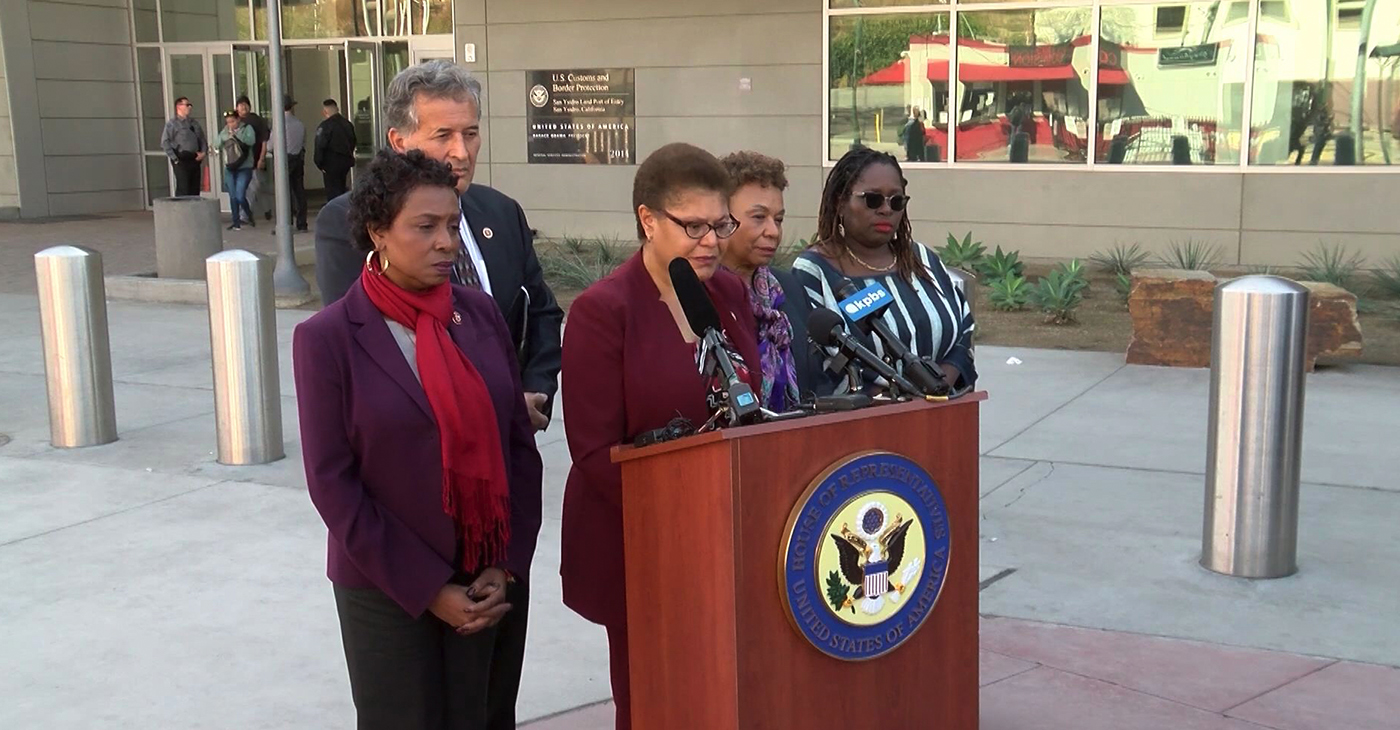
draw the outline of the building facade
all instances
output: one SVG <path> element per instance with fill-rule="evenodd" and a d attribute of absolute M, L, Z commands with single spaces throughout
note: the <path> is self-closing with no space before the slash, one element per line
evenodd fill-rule
<path fill-rule="evenodd" d="M 452 57 L 480 76 L 486 89 L 479 179 L 519 199 L 543 235 L 633 236 L 630 190 L 636 162 L 664 143 L 687 140 L 719 153 L 750 148 L 782 158 L 790 165 L 787 234 L 793 241 L 811 236 L 825 170 L 853 144 L 884 148 L 903 161 L 916 237 L 935 245 L 951 232 L 1043 257 L 1081 256 L 1121 243 L 1158 251 L 1185 240 L 1209 242 L 1230 264 L 1288 265 L 1319 244 L 1342 244 L 1376 262 L 1400 253 L 1400 0 L 1220 0 L 1182 3 L 1129 0 L 970 1 L 935 3 L 919 0 L 586 0 L 283 0 L 287 84 L 309 129 L 315 127 L 322 97 L 337 98 L 359 131 L 365 158 L 383 137 L 377 99 L 396 70 L 425 58 Z M 264 0 L 0 0 L 0 216 L 40 217 L 142 208 L 171 189 L 158 135 L 176 96 L 189 96 L 207 129 L 239 93 L 249 93 L 260 111 L 268 110 Z M 627 79 L 616 89 L 618 124 L 594 124 L 584 113 L 559 136 L 588 148 L 606 131 L 606 154 L 580 154 L 564 165 L 543 144 L 550 78 L 592 78 L 598 71 Z M 218 196 L 221 180 L 209 174 L 205 194 Z M 314 170 L 308 169 L 308 189 L 321 186 Z"/>

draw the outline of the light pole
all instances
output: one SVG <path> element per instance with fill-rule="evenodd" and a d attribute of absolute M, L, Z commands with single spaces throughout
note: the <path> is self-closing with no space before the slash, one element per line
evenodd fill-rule
<path fill-rule="evenodd" d="M 301 275 L 296 265 L 289 205 L 289 171 L 286 153 L 285 120 L 285 101 L 280 21 L 281 0 L 267 0 L 268 56 L 272 110 L 271 119 L 275 200 L 276 208 L 275 228 L 278 241 L 278 253 L 273 278 L 274 294 L 283 297 L 303 297 L 311 291 L 309 285 Z"/>

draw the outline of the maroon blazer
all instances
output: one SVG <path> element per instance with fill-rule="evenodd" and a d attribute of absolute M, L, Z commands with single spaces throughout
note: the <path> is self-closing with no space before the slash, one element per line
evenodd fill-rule
<path fill-rule="evenodd" d="M 298 326 L 294 332 L 293 357 L 303 455 L 310 497 L 328 527 L 328 578 L 337 585 L 355 588 L 376 587 L 417 618 L 460 569 L 455 523 L 443 510 L 440 441 L 427 397 L 380 313 L 357 280 L 344 297 Z M 503 567 L 522 580 L 527 578 L 540 527 L 542 466 L 525 404 L 512 342 L 501 314 L 490 295 L 454 285 L 454 307 L 462 320 L 447 327 L 453 339 L 483 377 L 494 405 L 510 485 L 511 535 Z"/>
<path fill-rule="evenodd" d="M 562 521 L 562 574 L 564 603 L 588 620 L 610 626 L 621 626 L 626 618 L 620 468 L 611 462 L 610 449 L 647 431 L 666 426 L 678 413 L 698 427 L 707 420 L 706 385 L 696 369 L 694 345 L 685 342 L 638 253 L 612 274 L 587 289 L 570 307 L 564 333 L 561 389 L 566 433 L 573 463 L 566 485 Z M 721 270 L 705 284 L 730 342 L 738 349 L 749 369 L 751 386 L 757 391 L 761 379 L 754 322 L 745 285 L 735 274 Z"/>

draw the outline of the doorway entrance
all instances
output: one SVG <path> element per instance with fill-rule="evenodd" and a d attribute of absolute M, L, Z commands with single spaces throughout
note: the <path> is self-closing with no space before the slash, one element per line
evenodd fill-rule
<path fill-rule="evenodd" d="M 313 203 L 323 198 L 324 181 L 313 163 L 315 129 L 322 122 L 322 100 L 337 99 L 342 113 L 355 125 L 357 169 L 362 168 L 386 142 L 382 116 L 382 96 L 392 78 L 412 63 L 441 58 L 453 59 L 453 38 L 450 34 L 366 40 L 294 41 L 283 44 L 286 92 L 299 102 L 294 114 L 306 128 L 305 186 Z M 175 98 L 186 95 L 193 104 L 192 114 L 205 130 L 212 151 L 223 124 L 223 112 L 234 108 L 238 95 L 247 94 L 254 111 L 265 118 L 282 113 L 282 100 L 271 100 L 267 47 L 265 43 L 166 43 L 160 51 L 159 68 L 150 69 L 156 83 L 142 83 L 142 96 L 160 94 L 161 99 L 142 100 L 142 109 L 168 109 Z M 157 143 L 164 121 L 155 114 L 143 114 L 148 201 L 171 194 L 174 174 Z M 223 211 L 228 211 L 220 160 L 207 156 L 201 180 L 201 196 L 217 198 Z"/>

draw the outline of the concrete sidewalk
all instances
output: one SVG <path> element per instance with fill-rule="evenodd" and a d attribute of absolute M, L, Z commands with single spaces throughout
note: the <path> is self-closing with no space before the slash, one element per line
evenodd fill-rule
<path fill-rule="evenodd" d="M 120 440 L 107 446 L 62 452 L 47 446 L 47 416 L 36 299 L 27 293 L 0 296 L 0 431 L 11 438 L 0 454 L 0 728 L 118 727 L 327 728 L 350 726 L 353 716 L 331 593 L 324 576 L 324 528 L 304 493 L 289 353 L 292 328 L 310 312 L 277 312 L 287 459 L 260 467 L 235 468 L 216 465 L 207 317 L 203 308 L 114 302 L 109 305 Z M 1400 665 L 1400 527 L 1400 452 L 1393 447 L 1400 404 L 1400 370 L 1353 365 L 1308 377 L 1299 573 L 1288 579 L 1255 582 L 1226 579 L 1199 568 L 1207 372 L 1123 366 L 1120 355 L 982 347 L 978 352 L 981 386 L 992 394 L 982 413 L 982 576 L 1001 576 L 980 594 L 983 614 L 1391 666 Z M 539 441 L 546 465 L 546 516 L 536 565 L 522 719 L 541 718 L 608 699 L 605 635 L 561 606 L 558 581 L 560 504 L 569 459 L 558 422 Z M 1039 727 L 1033 699 L 1072 698 L 1076 675 L 1124 686 L 1114 678 L 1064 664 L 1083 652 L 1068 644 L 1055 656 L 1007 654 L 1071 676 L 1035 669 L 988 686 L 1023 698 L 997 696 L 983 714 L 1005 709 L 1012 723 L 985 727 Z M 1400 692 L 1382 676 L 1381 710 L 1400 718 Z M 1109 705 L 1102 712 L 1131 728 L 1142 704 Z M 1250 727 L 1241 720 L 1217 720 L 1175 727 Z M 1397 727 L 1343 724 L 1341 715 L 1323 714 L 1337 723 L 1270 727 Z M 1300 703 L 1326 714 L 1331 706 L 1299 690 Z"/>

